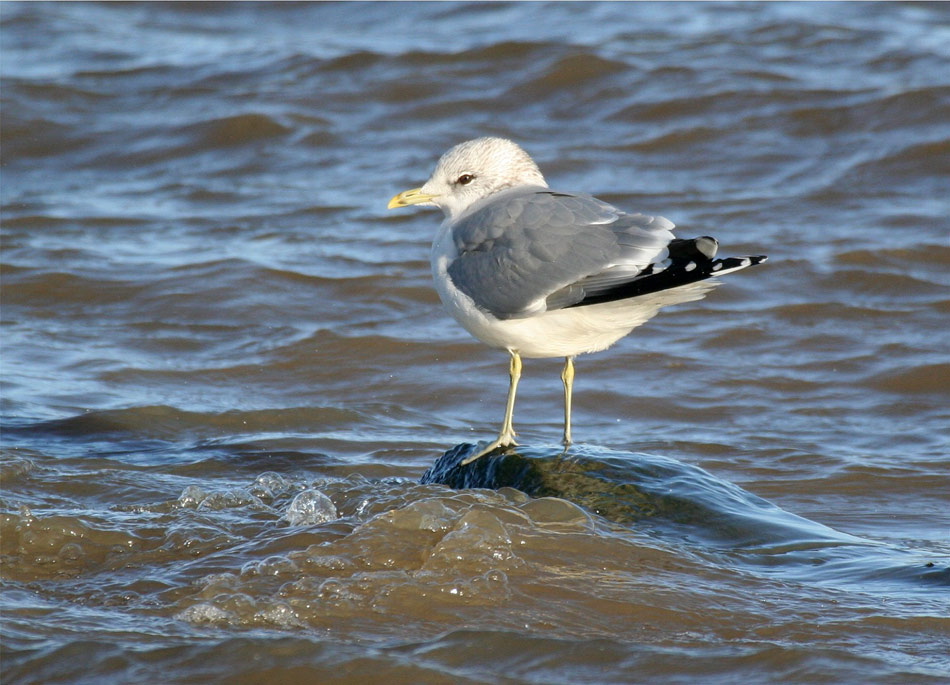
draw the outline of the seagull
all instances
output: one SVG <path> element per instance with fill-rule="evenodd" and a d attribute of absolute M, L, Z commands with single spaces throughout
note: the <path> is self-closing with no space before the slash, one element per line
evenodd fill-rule
<path fill-rule="evenodd" d="M 679 240 L 671 233 L 675 225 L 664 217 L 625 212 L 588 194 L 552 190 L 533 159 L 516 143 L 499 137 L 484 137 L 457 144 L 441 156 L 426 184 L 393 196 L 388 209 L 417 205 L 438 207 L 446 216 L 432 244 L 431 265 L 436 289 L 445 308 L 474 338 L 510 354 L 510 382 L 503 425 L 497 439 L 463 461 L 463 466 L 500 448 L 516 445 L 513 416 L 516 393 L 522 370 L 522 358 L 563 357 L 564 419 L 563 445 L 571 446 L 571 413 L 575 355 L 604 350 L 654 316 L 664 306 L 700 299 L 718 283 L 710 279 L 765 262 L 766 255 L 717 259 L 718 242 L 710 236 Z"/>

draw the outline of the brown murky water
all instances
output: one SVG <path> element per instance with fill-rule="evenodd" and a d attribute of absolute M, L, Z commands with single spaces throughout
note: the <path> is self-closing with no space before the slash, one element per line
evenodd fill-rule
<path fill-rule="evenodd" d="M 2 666 L 4 683 L 103 682 L 572 683 L 583 682 L 945 682 L 950 675 L 950 71 L 950 11 L 942 4 L 505 4 L 95 5 L 2 3 L 2 519 Z M 384 211 L 391 194 L 425 180 L 440 152 L 461 140 L 485 134 L 511 136 L 535 156 L 553 187 L 594 193 L 626 209 L 664 214 L 687 236 L 713 234 L 728 254 L 767 253 L 769 264 L 731 277 L 706 300 L 669 309 L 609 351 L 577 360 L 574 460 L 593 465 L 599 483 L 540 498 L 511 487 L 459 490 L 418 480 L 444 451 L 497 432 L 507 383 L 506 358 L 472 340 L 442 312 L 429 279 L 428 248 L 440 215 Z M 547 463 L 561 427 L 559 361 L 527 361 L 515 420 L 526 454 Z"/>

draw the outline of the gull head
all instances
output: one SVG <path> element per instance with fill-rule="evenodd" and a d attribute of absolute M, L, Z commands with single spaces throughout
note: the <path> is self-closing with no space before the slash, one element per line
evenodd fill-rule
<path fill-rule="evenodd" d="M 390 201 L 388 208 L 402 207 L 416 204 L 439 207 L 450 221 L 457 219 L 476 203 L 500 191 L 521 186 L 548 186 L 533 159 L 519 146 L 506 138 L 484 137 L 460 143 L 443 154 L 430 178 L 423 186 L 400 193 Z"/>

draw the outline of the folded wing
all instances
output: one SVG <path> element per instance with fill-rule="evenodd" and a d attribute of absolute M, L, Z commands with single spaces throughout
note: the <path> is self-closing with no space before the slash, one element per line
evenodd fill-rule
<path fill-rule="evenodd" d="M 448 266 L 448 274 L 456 287 L 474 300 L 477 305 L 500 319 L 521 318 L 549 310 L 581 305 L 592 298 L 603 297 L 644 274 L 656 274 L 670 265 L 668 245 L 675 239 L 672 233 L 673 224 L 664 218 L 625 213 L 588 195 L 562 193 L 543 188 L 531 188 L 501 193 L 457 222 L 451 230 L 459 256 Z"/>

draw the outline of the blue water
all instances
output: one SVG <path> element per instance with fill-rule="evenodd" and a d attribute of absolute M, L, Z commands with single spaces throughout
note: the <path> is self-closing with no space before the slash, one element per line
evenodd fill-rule
<path fill-rule="evenodd" d="M 941 3 L 456 3 L 142 4 L 2 3 L 0 55 L 0 299 L 0 595 L 3 682 L 275 681 L 288 682 L 545 682 L 732 681 L 943 682 L 950 674 L 947 568 L 950 563 L 950 348 L 946 331 L 950 300 L 950 12 Z M 715 235 L 724 254 L 769 254 L 769 263 L 731 276 L 703 301 L 670 308 L 607 351 L 577 359 L 574 408 L 576 452 L 607 470 L 612 485 L 646 487 L 642 474 L 661 463 L 647 493 L 677 506 L 634 521 L 612 515 L 587 485 L 550 499 L 514 489 L 456 489 L 417 481 L 447 449 L 493 437 L 502 421 L 507 357 L 474 341 L 442 311 L 429 274 L 429 246 L 441 217 L 433 211 L 386 211 L 390 196 L 425 181 L 441 153 L 459 141 L 483 135 L 512 137 L 535 158 L 553 188 L 591 193 L 627 210 L 667 216 L 682 237 Z M 550 457 L 561 431 L 559 360 L 527 361 L 514 421 L 526 452 Z"/>

